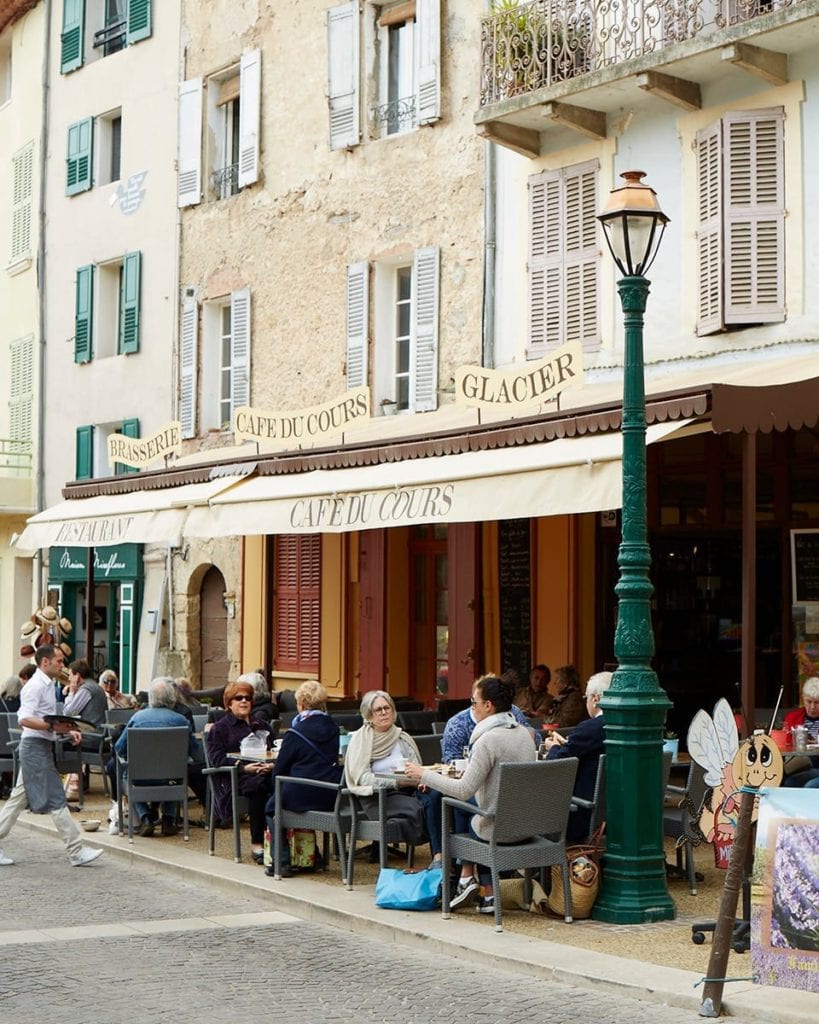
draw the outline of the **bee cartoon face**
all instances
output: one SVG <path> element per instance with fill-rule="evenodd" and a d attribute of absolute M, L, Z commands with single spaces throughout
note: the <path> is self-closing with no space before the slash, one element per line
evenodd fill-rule
<path fill-rule="evenodd" d="M 770 737 L 764 734 L 758 733 L 747 739 L 741 744 L 733 761 L 734 777 L 742 785 L 754 788 L 780 786 L 783 774 L 783 758 L 779 749 Z"/>

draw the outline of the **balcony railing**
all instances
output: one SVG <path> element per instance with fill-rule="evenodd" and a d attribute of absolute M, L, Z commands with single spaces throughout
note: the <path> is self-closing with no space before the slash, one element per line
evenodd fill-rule
<path fill-rule="evenodd" d="M 536 0 L 513 7 L 506 7 L 482 20 L 482 65 L 481 106 L 486 106 L 651 53 L 669 46 L 802 3 L 807 0 L 562 0 Z"/>
<path fill-rule="evenodd" d="M 377 134 L 394 134 L 407 131 L 414 127 L 416 117 L 415 96 L 408 96 L 371 108 L 371 121 Z"/>
<path fill-rule="evenodd" d="M 212 172 L 212 184 L 220 199 L 224 199 L 234 195 L 239 191 L 238 180 L 239 164 L 236 162 L 215 170 Z"/>
<path fill-rule="evenodd" d="M 30 477 L 32 470 L 32 455 L 33 447 L 31 441 L 0 438 L 0 476 L 9 477 Z"/>

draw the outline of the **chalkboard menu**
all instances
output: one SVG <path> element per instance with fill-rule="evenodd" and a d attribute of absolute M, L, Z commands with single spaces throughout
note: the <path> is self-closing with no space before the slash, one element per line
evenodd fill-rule
<path fill-rule="evenodd" d="M 791 532 L 792 544 L 792 567 L 794 603 L 819 602 L 819 530 L 796 530 Z"/>
<path fill-rule="evenodd" d="M 521 682 L 527 682 L 531 663 L 531 556 L 530 523 L 528 519 L 504 520 L 499 523 L 499 586 L 501 673 L 513 669 L 517 672 Z"/>

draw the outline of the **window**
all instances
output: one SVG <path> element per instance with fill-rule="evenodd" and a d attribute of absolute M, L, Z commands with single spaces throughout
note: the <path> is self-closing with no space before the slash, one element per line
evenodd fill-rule
<path fill-rule="evenodd" d="M 597 240 L 597 212 L 598 166 L 596 161 L 533 175 L 529 180 L 528 341 L 528 358 L 541 358 L 548 348 L 576 340 L 588 348 L 600 342 L 598 309 L 600 251 Z"/>
<path fill-rule="evenodd" d="M 242 55 L 239 66 L 207 79 L 207 164 L 210 174 L 209 180 L 210 194 L 215 199 L 226 199 L 259 179 L 260 143 L 261 52 L 255 49 Z M 204 84 L 202 79 L 193 79 L 180 83 L 179 103 L 178 206 L 183 207 L 200 203 L 202 196 L 202 148 Z"/>
<path fill-rule="evenodd" d="M 113 434 L 119 434 L 132 438 L 140 438 L 140 420 L 135 418 L 113 423 L 96 424 L 80 426 L 76 430 L 75 455 L 75 479 L 80 480 L 137 472 L 136 468 L 126 466 L 119 463 L 109 463 L 107 445 L 108 437 Z"/>
<path fill-rule="evenodd" d="M 12 219 L 11 264 L 31 257 L 31 210 L 34 145 L 32 141 L 13 155 Z"/>
<path fill-rule="evenodd" d="M 403 133 L 438 120 L 440 116 L 440 0 L 400 0 L 390 3 L 370 2 L 365 5 L 365 68 L 373 68 L 372 75 L 362 82 L 361 39 L 361 17 L 357 0 L 331 8 L 328 12 L 328 88 L 330 143 L 331 149 L 342 149 L 357 145 L 361 137 L 359 109 L 363 99 L 369 112 L 369 135 L 374 138 Z"/>
<path fill-rule="evenodd" d="M 63 0 L 63 16 L 60 43 L 60 56 L 61 72 L 65 74 L 82 66 L 87 61 L 110 55 L 128 46 L 150 37 L 152 33 L 152 0 Z"/>
<path fill-rule="evenodd" d="M 34 350 L 33 335 L 12 342 L 10 346 L 11 368 L 9 397 L 10 439 L 14 441 L 32 441 L 32 424 L 34 389 Z"/>
<path fill-rule="evenodd" d="M 76 280 L 75 317 L 75 363 L 85 363 L 95 357 L 100 358 L 139 352 L 140 343 L 141 252 L 131 252 L 120 258 L 96 265 L 88 265 L 77 269 Z"/>
<path fill-rule="evenodd" d="M 319 673 L 320 637 L 321 536 L 316 534 L 276 536 L 274 551 L 274 633 L 275 639 L 274 666 L 279 670 Z"/>
<path fill-rule="evenodd" d="M 90 190 L 95 184 L 104 185 L 120 180 L 122 129 L 122 111 L 118 109 L 94 118 L 86 118 L 69 126 L 67 136 L 66 181 L 66 195 L 73 195 Z"/>
<path fill-rule="evenodd" d="M 203 309 L 203 329 L 204 341 L 202 357 L 201 402 L 202 430 L 232 431 L 233 415 L 236 409 L 249 403 L 250 341 L 250 289 L 243 289 L 231 294 L 227 300 L 219 303 L 207 303 Z M 183 308 L 183 341 L 181 355 L 182 364 L 180 372 L 181 390 L 181 404 L 183 412 L 194 401 L 188 390 L 195 388 L 195 377 L 189 371 L 190 358 L 185 345 L 190 343 L 186 336 L 185 313 Z M 192 426 L 189 417 L 184 427 Z"/>
<path fill-rule="evenodd" d="M 416 412 L 437 409 L 438 315 L 439 251 L 437 247 L 417 249 L 407 261 L 381 261 L 375 264 L 375 301 L 374 390 L 377 403 L 383 407 Z M 368 328 L 368 263 L 359 263 L 348 267 L 347 299 L 347 380 L 350 389 L 367 383 Z"/>
<path fill-rule="evenodd" d="M 12 47 L 11 32 L 7 32 L 0 40 L 0 107 L 4 104 L 11 98 L 12 88 Z"/>
<path fill-rule="evenodd" d="M 785 209 L 783 152 L 784 112 L 781 108 L 744 112 L 732 112 L 697 135 L 698 268 L 699 283 L 697 333 L 702 336 L 735 326 L 777 322 L 785 319 L 784 272 L 784 231 Z"/>

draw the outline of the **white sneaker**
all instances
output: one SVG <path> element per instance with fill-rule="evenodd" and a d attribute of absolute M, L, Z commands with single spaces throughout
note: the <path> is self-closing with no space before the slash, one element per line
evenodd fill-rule
<path fill-rule="evenodd" d="M 455 891 L 450 898 L 450 909 L 454 910 L 468 903 L 474 903 L 476 897 L 479 891 L 479 885 L 473 876 L 467 879 L 462 878 L 459 882 Z"/>
<path fill-rule="evenodd" d="M 11 858 L 6 855 L 2 849 L 0 849 L 0 866 L 6 866 L 13 865 L 15 862 Z"/>
<path fill-rule="evenodd" d="M 82 847 L 77 854 L 70 856 L 69 860 L 72 866 L 82 866 L 90 864 L 103 854 L 103 849 L 94 849 Z"/>

